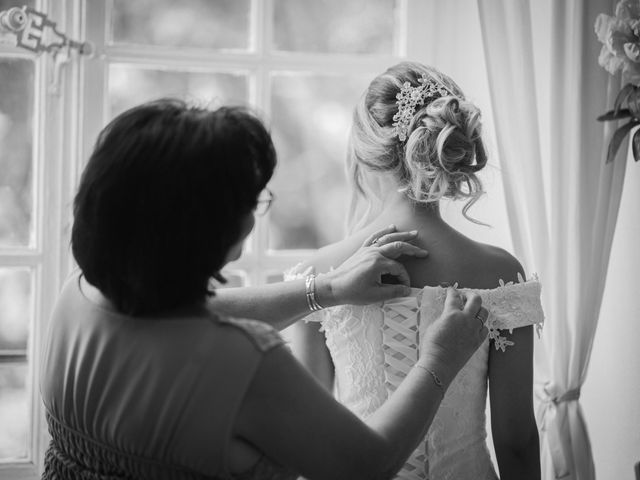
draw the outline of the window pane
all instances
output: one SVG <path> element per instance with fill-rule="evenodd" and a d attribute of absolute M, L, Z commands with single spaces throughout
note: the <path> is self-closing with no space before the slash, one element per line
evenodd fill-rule
<path fill-rule="evenodd" d="M 342 238 L 347 201 L 344 163 L 348 133 L 355 104 L 369 81 L 369 77 L 362 76 L 352 77 L 333 75 L 299 74 L 280 74 L 272 76 L 272 109 L 273 135 L 279 159 L 279 165 L 271 185 L 276 197 L 271 210 L 270 248 L 279 249 L 317 248 Z"/>
<path fill-rule="evenodd" d="M 14 363 L 0 363 L 0 426 L 0 460 L 5 460 L 24 458 L 28 455 L 29 411 L 31 404 L 26 382 L 28 371 L 26 362 L 18 362 Z"/>
<path fill-rule="evenodd" d="M 393 54 L 396 1 L 392 0 L 319 0 L 311 1 L 289 0 L 274 0 L 274 28 L 273 49 L 300 52 L 348 53 Z"/>
<path fill-rule="evenodd" d="M 265 279 L 267 284 L 274 283 L 276 283 L 284 281 L 284 277 L 283 273 L 270 273 L 266 275 L 266 279 Z"/>
<path fill-rule="evenodd" d="M 181 98 L 202 105 L 239 104 L 248 105 L 248 80 L 246 75 L 239 73 L 225 73 L 178 71 L 158 70 L 123 64 L 115 64 L 110 66 L 109 75 L 109 91 L 111 107 L 111 115 L 114 116 L 129 108 L 146 101 L 168 96 Z"/>
<path fill-rule="evenodd" d="M 0 268 L 0 426 L 0 460 L 25 458 L 28 453 L 29 414 L 31 402 L 27 379 L 29 369 L 26 354 L 32 308 L 31 271 L 26 268 Z"/>
<path fill-rule="evenodd" d="M 249 45 L 250 0 L 180 0 L 113 0 L 112 37 L 114 43 L 122 43 L 164 46 L 209 48 L 218 49 L 247 49 Z"/>
<path fill-rule="evenodd" d="M 32 188 L 32 130 L 34 91 L 34 65 L 32 61 L 23 59 L 0 58 L 0 173 L 0 243 L 0 247 L 30 246 L 33 238 L 32 215 L 33 195 Z"/>
<path fill-rule="evenodd" d="M 0 268 L 0 357 L 4 351 L 26 351 L 31 311 L 31 273 L 29 269 L 23 268 Z"/>
<path fill-rule="evenodd" d="M 33 7 L 35 3 L 35 0 L 0 0 L 0 10 L 5 10 L 14 7 L 18 7 L 29 6 Z"/>

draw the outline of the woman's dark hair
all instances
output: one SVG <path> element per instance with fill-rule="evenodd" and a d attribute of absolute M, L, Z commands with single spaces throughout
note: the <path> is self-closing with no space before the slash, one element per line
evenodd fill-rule
<path fill-rule="evenodd" d="M 134 315 L 148 314 L 203 301 L 214 292 L 209 287 L 210 277 L 221 278 L 219 273 L 230 247 L 240 239 L 243 222 L 257 204 L 257 198 L 271 177 L 276 163 L 276 156 L 270 135 L 260 120 L 242 107 L 223 107 L 214 111 L 190 106 L 181 100 L 163 99 L 135 107 L 116 117 L 99 135 L 93 152 L 83 173 L 74 203 L 74 221 L 71 240 L 73 254 L 87 281 L 99 289 L 121 312 Z"/>

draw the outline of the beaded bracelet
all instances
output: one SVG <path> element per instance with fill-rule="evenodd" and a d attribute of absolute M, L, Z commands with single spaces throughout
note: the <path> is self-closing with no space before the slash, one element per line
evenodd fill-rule
<path fill-rule="evenodd" d="M 316 274 L 308 274 L 305 279 L 305 286 L 307 303 L 310 311 L 315 312 L 323 309 L 324 307 L 317 302 L 316 295 L 316 282 L 315 284 Z"/>
<path fill-rule="evenodd" d="M 435 372 L 422 365 L 416 363 L 414 366 L 423 370 L 429 373 L 437 387 L 439 388 L 442 394 L 442 395 L 444 399 L 446 389 L 443 382 L 441 380 Z"/>

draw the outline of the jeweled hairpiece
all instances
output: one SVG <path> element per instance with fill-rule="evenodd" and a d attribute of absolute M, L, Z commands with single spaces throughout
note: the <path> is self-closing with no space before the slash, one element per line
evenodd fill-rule
<path fill-rule="evenodd" d="M 441 83 L 434 79 L 429 78 L 426 74 L 422 74 L 418 81 L 420 85 L 413 87 L 409 82 L 405 82 L 400 91 L 396 96 L 397 99 L 398 111 L 393 117 L 394 134 L 397 135 L 400 141 L 405 141 L 407 137 L 408 129 L 416 109 L 417 105 L 423 105 L 427 98 L 439 98 L 444 96 L 455 95 L 450 91 Z"/>

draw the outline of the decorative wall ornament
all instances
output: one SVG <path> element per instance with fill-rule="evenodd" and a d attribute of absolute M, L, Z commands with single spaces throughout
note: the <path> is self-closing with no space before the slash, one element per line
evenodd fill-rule
<path fill-rule="evenodd" d="M 52 55 L 54 59 L 52 77 L 49 87 L 49 91 L 54 94 L 59 94 L 60 84 L 60 76 L 62 67 L 70 61 L 72 49 L 76 51 L 81 55 L 92 55 L 94 49 L 92 43 L 73 40 L 59 30 L 56 22 L 52 21 L 45 13 L 40 12 L 29 6 L 15 7 L 0 12 L 0 34 L 13 34 L 16 38 L 16 46 L 28 50 L 37 54 L 48 53 Z"/>

